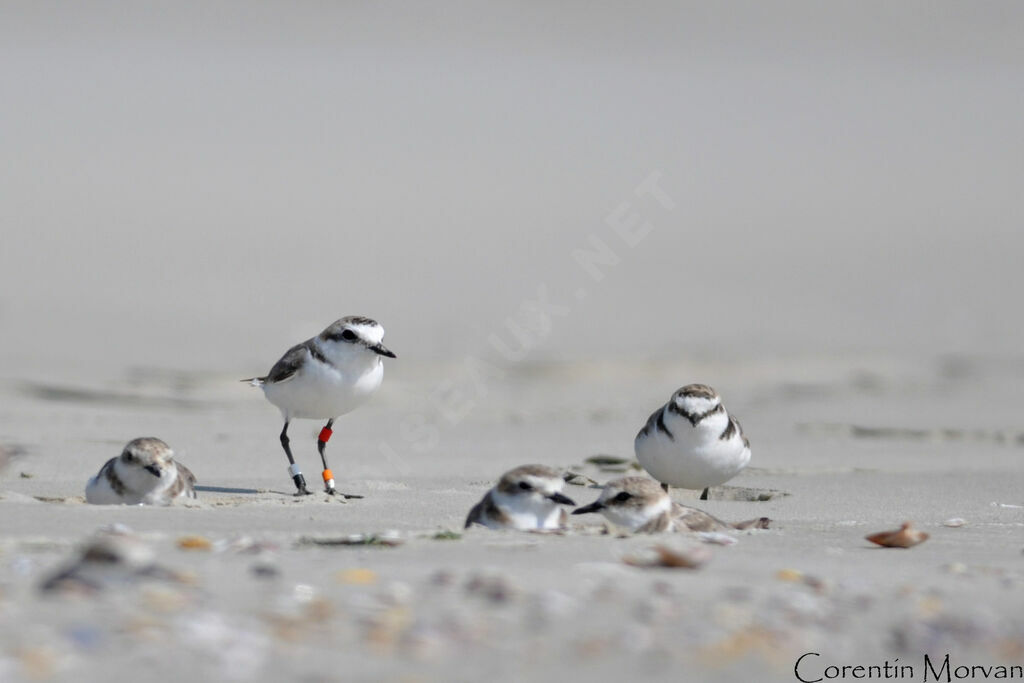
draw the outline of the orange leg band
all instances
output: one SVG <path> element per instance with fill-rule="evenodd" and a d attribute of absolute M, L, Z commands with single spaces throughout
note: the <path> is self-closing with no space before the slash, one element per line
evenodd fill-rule
<path fill-rule="evenodd" d="M 327 469 L 323 471 L 322 476 L 324 481 L 327 482 L 331 480 L 333 480 L 333 474 L 331 470 Z"/>

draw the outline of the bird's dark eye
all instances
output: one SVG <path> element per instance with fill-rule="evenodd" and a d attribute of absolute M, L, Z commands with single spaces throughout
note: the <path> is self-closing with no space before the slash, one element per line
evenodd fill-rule
<path fill-rule="evenodd" d="M 623 491 L 615 495 L 614 500 L 618 502 L 624 502 L 628 500 L 632 497 L 631 494 L 625 491 Z"/>
<path fill-rule="evenodd" d="M 520 482 L 519 484 L 519 488 L 525 491 L 530 491 L 534 488 L 529 483 L 525 482 Z"/>
<path fill-rule="evenodd" d="M 350 342 L 357 340 L 357 336 L 351 329 L 347 329 L 342 332 L 341 337 L 344 340 Z"/>

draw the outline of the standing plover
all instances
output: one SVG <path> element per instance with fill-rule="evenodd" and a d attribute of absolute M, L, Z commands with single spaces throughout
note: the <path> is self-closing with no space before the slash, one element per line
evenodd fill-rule
<path fill-rule="evenodd" d="M 478 524 L 494 529 L 539 530 L 553 530 L 565 527 L 568 517 L 561 505 L 576 505 L 571 499 L 561 493 L 565 481 L 558 471 L 542 465 L 524 465 L 506 472 L 495 486 L 486 493 L 482 500 L 473 507 L 466 518 L 465 527 Z"/>
<path fill-rule="evenodd" d="M 385 330 L 374 320 L 359 316 L 348 316 L 335 321 L 315 337 L 293 346 L 277 362 L 266 376 L 241 380 L 263 389 L 266 398 L 281 411 L 284 421 L 280 441 L 289 462 L 289 472 L 297 489 L 296 495 L 309 495 L 305 480 L 291 452 L 287 432 L 291 419 L 327 419 L 318 437 L 318 449 L 323 465 L 323 478 L 326 492 L 332 495 L 336 493 L 333 475 L 327 464 L 325 448 L 331 436 L 334 419 L 355 409 L 368 400 L 381 384 L 383 376 L 382 355 L 391 358 L 397 357 L 381 343 Z"/>
<path fill-rule="evenodd" d="M 673 486 L 689 489 L 703 490 L 700 499 L 707 500 L 709 487 L 722 484 L 738 474 L 749 462 L 751 453 L 749 444 L 738 421 L 727 412 L 717 392 L 704 384 L 690 384 L 676 391 L 668 402 L 653 413 L 635 438 L 635 452 L 640 465 L 666 488 Z"/>
<path fill-rule="evenodd" d="M 167 444 L 158 438 L 144 437 L 132 440 L 124 448 L 120 455 L 107 461 L 96 475 L 89 480 L 86 486 L 86 501 L 93 504 L 168 505 L 178 498 L 197 498 L 194 488 L 195 477 L 190 470 L 173 459 L 173 452 Z"/>
<path fill-rule="evenodd" d="M 701 532 L 734 529 L 767 528 L 771 521 L 765 517 L 734 524 L 727 523 L 703 511 L 673 502 L 657 481 L 644 477 L 625 477 L 608 482 L 597 500 L 589 505 L 574 510 L 572 514 L 600 513 L 615 525 L 624 527 L 634 532 L 648 533 L 682 531 L 692 531 Z"/>

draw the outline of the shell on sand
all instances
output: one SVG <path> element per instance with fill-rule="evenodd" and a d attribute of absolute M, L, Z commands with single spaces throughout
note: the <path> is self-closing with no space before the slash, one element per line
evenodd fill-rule
<path fill-rule="evenodd" d="M 866 536 L 866 540 L 884 547 L 890 547 L 909 548 L 923 542 L 929 538 L 929 534 L 923 531 L 913 528 L 911 522 L 904 522 L 898 530 L 892 530 L 880 532 Z"/>
<path fill-rule="evenodd" d="M 706 563 L 712 555 L 706 548 L 698 546 L 682 549 L 676 549 L 661 545 L 653 547 L 653 556 L 629 556 L 622 558 L 626 564 L 637 567 L 658 567 L 696 569 Z"/>

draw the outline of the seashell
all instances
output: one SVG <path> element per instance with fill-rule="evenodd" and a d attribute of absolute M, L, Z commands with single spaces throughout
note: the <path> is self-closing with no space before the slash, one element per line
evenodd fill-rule
<path fill-rule="evenodd" d="M 105 533 L 100 532 L 87 542 L 73 561 L 46 579 L 39 588 L 44 592 L 70 592 L 86 594 L 94 593 L 112 586 L 145 580 L 186 583 L 187 579 L 180 573 L 155 564 L 153 550 L 136 536 Z"/>
<path fill-rule="evenodd" d="M 352 534 L 340 537 L 316 537 L 306 536 L 300 537 L 296 543 L 300 546 L 306 545 L 327 546 L 364 546 L 395 547 L 401 545 L 404 541 L 398 536 L 397 532 L 385 532 L 381 534 Z"/>
<path fill-rule="evenodd" d="M 929 538 L 929 534 L 925 532 L 913 528 L 911 522 L 904 522 L 898 530 L 893 530 L 880 532 L 866 536 L 866 540 L 884 547 L 890 547 L 909 548 L 923 542 Z"/>
<path fill-rule="evenodd" d="M 268 562 L 259 562 L 250 566 L 250 572 L 256 577 L 264 579 L 276 578 L 281 573 L 277 566 Z"/>
<path fill-rule="evenodd" d="M 766 529 L 770 528 L 771 520 L 767 517 L 761 517 L 759 518 L 743 521 L 732 525 L 736 530 L 759 529 Z"/>
<path fill-rule="evenodd" d="M 595 465 L 600 467 L 605 466 L 625 466 L 630 463 L 630 459 L 617 456 L 602 454 L 598 454 L 585 459 L 584 463 Z"/>
<path fill-rule="evenodd" d="M 953 528 L 957 528 L 965 526 L 967 523 L 965 519 L 956 517 L 954 518 L 950 518 L 943 522 L 943 526 Z"/>
<path fill-rule="evenodd" d="M 354 568 L 341 571 L 336 574 L 336 579 L 339 583 L 351 585 L 370 585 L 376 583 L 378 579 L 377 574 L 372 570 L 364 568 Z"/>
<path fill-rule="evenodd" d="M 799 570 L 787 568 L 785 569 L 780 569 L 776 574 L 776 579 L 788 582 L 802 582 L 804 579 L 804 573 Z"/>
<path fill-rule="evenodd" d="M 186 535 L 178 538 L 176 543 L 179 548 L 183 550 L 199 550 L 206 551 L 211 550 L 213 545 L 211 541 L 203 536 L 193 535 Z"/>
<path fill-rule="evenodd" d="M 598 482 L 595 480 L 580 473 L 574 472 L 567 472 L 562 476 L 565 482 L 570 485 L 587 487 L 592 486 L 597 486 Z"/>
<path fill-rule="evenodd" d="M 466 593 L 481 596 L 493 603 L 505 603 L 517 598 L 520 592 L 508 577 L 498 574 L 483 573 L 472 575 L 465 585 Z"/>
<path fill-rule="evenodd" d="M 596 466 L 603 472 L 625 473 L 631 470 L 638 470 L 642 469 L 637 461 L 633 459 L 604 454 L 599 454 L 585 459 L 585 464 Z"/>
<path fill-rule="evenodd" d="M 625 556 L 622 561 L 631 566 L 650 568 L 654 567 L 695 569 L 706 563 L 711 557 L 711 552 L 702 546 L 695 546 L 684 549 L 676 549 L 661 545 L 653 547 L 654 556 Z"/>
<path fill-rule="evenodd" d="M 729 546 L 738 543 L 738 539 L 730 535 L 718 532 L 698 532 L 698 536 L 702 542 L 715 545 Z"/>

